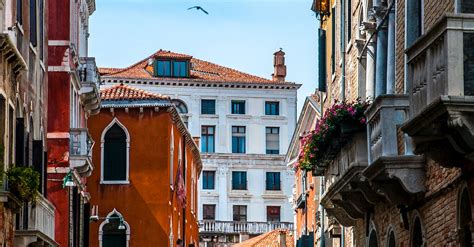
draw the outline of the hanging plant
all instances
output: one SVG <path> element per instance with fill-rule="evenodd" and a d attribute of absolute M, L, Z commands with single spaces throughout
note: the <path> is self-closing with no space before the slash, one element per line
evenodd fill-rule
<path fill-rule="evenodd" d="M 25 202 L 36 202 L 38 196 L 38 192 L 40 183 L 40 174 L 32 168 L 30 167 L 17 166 L 13 165 L 2 175 L 6 176 L 9 191 L 19 199 Z"/>
<path fill-rule="evenodd" d="M 324 115 L 317 123 L 314 130 L 302 137 L 300 141 L 300 152 L 296 169 L 312 170 L 315 165 L 325 167 L 349 139 L 350 141 L 350 136 L 355 132 L 362 130 L 366 128 L 366 119 L 364 113 L 369 105 L 369 103 L 359 99 L 353 102 L 337 102 L 328 109 L 326 111 Z"/>

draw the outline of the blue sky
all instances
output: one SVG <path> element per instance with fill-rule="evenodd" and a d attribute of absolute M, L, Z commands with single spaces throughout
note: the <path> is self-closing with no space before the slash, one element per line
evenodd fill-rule
<path fill-rule="evenodd" d="M 97 8 L 90 21 L 89 55 L 95 57 L 99 66 L 106 67 L 124 67 L 134 63 L 160 49 L 175 51 L 266 78 L 270 78 L 273 71 L 273 53 L 281 47 L 286 52 L 287 80 L 303 84 L 298 93 L 298 113 L 306 96 L 313 92 L 316 86 L 317 64 L 316 57 L 317 21 L 310 8 L 312 0 L 96 0 Z M 199 5 L 209 12 L 209 16 L 197 10 L 188 10 L 186 8 Z"/>

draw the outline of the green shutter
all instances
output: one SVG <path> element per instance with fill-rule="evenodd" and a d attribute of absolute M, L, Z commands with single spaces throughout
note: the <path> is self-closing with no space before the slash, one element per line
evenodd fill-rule
<path fill-rule="evenodd" d="M 327 75 L 326 66 L 326 31 L 320 28 L 319 28 L 318 32 L 319 36 L 319 40 L 318 59 L 319 67 L 318 90 L 322 92 L 326 92 L 326 79 Z"/>

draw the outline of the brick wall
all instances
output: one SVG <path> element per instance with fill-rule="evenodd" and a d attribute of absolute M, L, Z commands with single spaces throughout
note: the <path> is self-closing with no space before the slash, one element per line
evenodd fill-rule
<path fill-rule="evenodd" d="M 236 247 L 294 247 L 294 240 L 293 233 L 289 231 L 285 230 L 275 230 L 270 232 L 269 232 L 253 238 L 240 243 L 232 246 Z"/>

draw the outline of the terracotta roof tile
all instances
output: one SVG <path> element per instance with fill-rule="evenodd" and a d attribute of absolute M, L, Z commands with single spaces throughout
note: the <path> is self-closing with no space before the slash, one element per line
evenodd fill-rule
<path fill-rule="evenodd" d="M 126 68 L 118 69 L 120 68 L 103 68 L 99 69 L 100 73 L 103 78 L 116 78 L 139 79 L 158 79 L 145 69 L 147 68 L 149 58 L 166 58 L 189 59 L 191 63 L 190 78 L 168 78 L 174 80 L 183 80 L 187 81 L 191 80 L 200 81 L 223 82 L 252 83 L 289 83 L 287 82 L 278 82 L 242 72 L 226 67 L 202 60 L 194 58 L 192 56 L 161 50 L 144 59 Z"/>
<path fill-rule="evenodd" d="M 158 94 L 151 93 L 146 91 L 125 85 L 121 84 L 118 84 L 108 88 L 101 90 L 101 97 L 102 101 L 114 101 L 125 100 L 129 101 L 144 100 L 160 100 L 169 99 L 169 97 Z"/>

